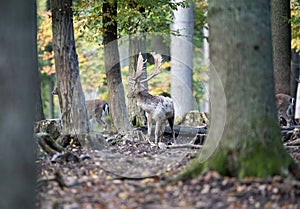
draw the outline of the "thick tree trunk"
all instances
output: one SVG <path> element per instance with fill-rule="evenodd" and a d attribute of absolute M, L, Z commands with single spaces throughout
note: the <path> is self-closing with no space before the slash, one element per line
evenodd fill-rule
<path fill-rule="evenodd" d="M 85 103 L 85 99 L 82 88 L 80 79 L 78 61 L 75 45 L 72 12 L 72 0 L 51 0 L 52 21 L 53 39 L 53 46 L 55 58 L 55 64 L 57 80 L 58 94 L 61 112 L 61 118 L 63 126 L 63 134 L 84 134 L 89 132 L 89 125 Z"/>
<path fill-rule="evenodd" d="M 278 93 L 290 94 L 291 92 L 290 86 L 291 64 L 291 26 L 289 22 L 290 16 L 290 1 L 271 0 L 271 13 L 272 31 L 273 53 L 274 72 L 275 84 L 275 92 Z"/>
<path fill-rule="evenodd" d="M 5 2 L 2 0 L 0 10 L 0 26 L 1 30 L 0 37 L 0 67 L 1 81 L 0 124 L 1 128 L 0 135 L 0 156 L 1 160 L 0 167 L 0 209 L 6 209 L 35 208 L 34 200 L 35 192 L 36 173 L 35 168 L 35 144 L 33 140 L 33 124 L 36 112 L 36 89 L 38 89 L 38 77 L 36 35 L 36 8 L 35 1 L 24 1 L 13 0 Z"/>
<path fill-rule="evenodd" d="M 222 82 L 226 96 L 226 107 L 223 111 L 224 116 L 226 112 L 226 120 L 223 134 L 221 136 L 218 148 L 216 152 L 213 156 L 208 156 L 207 147 L 210 142 L 218 145 L 219 140 L 208 135 L 203 150 L 200 155 L 182 175 L 181 178 L 191 178 L 208 169 L 216 170 L 223 175 L 242 177 L 248 176 L 263 177 L 283 174 L 288 168 L 292 161 L 290 157 L 285 150 L 281 142 L 278 122 L 276 118 L 276 111 L 274 95 L 274 89 L 272 57 L 271 29 L 270 20 L 270 0 L 254 0 L 250 1 L 246 0 L 237 1 L 225 0 L 221 2 L 217 0 L 212 0 L 209 5 L 208 18 L 210 33 L 210 50 L 211 70 L 216 70 Z M 210 80 L 210 97 L 214 103 L 220 96 L 221 89 L 216 89 L 215 81 Z M 211 104 L 212 121 L 217 116 L 214 107 L 215 104 Z M 215 126 L 210 126 L 212 135 L 217 130 Z M 209 157 L 211 158 L 201 164 L 199 163 Z"/>
<path fill-rule="evenodd" d="M 106 73 L 109 90 L 110 102 L 110 111 L 112 119 L 112 128 L 111 126 L 113 132 L 126 132 L 131 129 L 128 117 L 125 101 L 125 96 L 124 89 L 122 81 L 122 77 L 120 69 L 119 56 L 118 48 L 117 25 L 115 18 L 117 14 L 117 1 L 105 1 L 103 4 L 103 35 L 104 53 Z"/>
<path fill-rule="evenodd" d="M 147 38 L 142 34 L 133 34 L 129 36 L 129 77 L 134 77 L 136 70 L 137 63 L 139 52 L 143 53 L 142 54 L 145 59 L 146 49 L 146 42 L 145 38 Z M 146 120 L 145 113 L 141 108 L 137 106 L 137 103 L 135 99 L 129 98 L 128 101 L 128 112 L 130 121 L 132 125 L 137 126 L 141 126 L 146 124 Z M 147 71 L 145 70 L 145 72 L 142 78 L 146 78 L 147 76 Z M 128 91 L 130 91 L 132 87 L 130 84 L 128 87 Z M 146 63 L 145 65 L 145 69 L 146 69 Z"/>
<path fill-rule="evenodd" d="M 193 7 L 190 2 L 190 8 L 178 8 L 178 10 L 174 11 L 174 22 L 171 26 L 171 30 L 179 30 L 182 37 L 171 36 L 171 64 L 172 62 L 171 71 L 171 95 L 174 102 L 175 112 L 175 117 L 182 116 L 187 112 L 193 109 L 192 79 L 193 59 L 193 46 L 192 42 L 193 32 L 193 21 L 194 23 Z"/>

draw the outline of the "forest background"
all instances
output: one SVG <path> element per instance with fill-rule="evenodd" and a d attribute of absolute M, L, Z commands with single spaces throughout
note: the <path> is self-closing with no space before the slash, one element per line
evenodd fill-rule
<path fill-rule="evenodd" d="M 101 3 L 98 1 L 73 1 L 74 17 L 74 27 L 76 47 L 79 63 L 81 81 L 86 99 L 93 99 L 97 98 L 109 101 L 109 98 L 104 65 L 104 56 L 101 32 L 101 19 L 99 15 L 101 12 Z M 47 0 L 37 0 L 38 26 L 38 60 L 41 84 L 41 93 L 44 113 L 46 118 L 57 118 L 58 116 L 58 98 L 53 96 L 51 92 L 55 87 L 55 76 L 54 53 L 52 47 L 51 13 L 48 9 Z M 203 32 L 206 22 L 207 3 L 202 0 L 198 0 L 193 3 L 194 17 L 194 25 L 193 44 L 194 48 L 193 55 L 193 84 L 193 93 L 196 103 L 194 108 L 200 110 L 199 101 L 208 101 L 205 98 L 205 84 L 208 80 L 207 71 L 207 66 L 203 64 L 203 57 L 202 48 L 204 36 Z M 161 26 L 151 29 L 159 34 L 164 34 L 165 39 L 160 41 L 170 54 L 170 34 L 180 36 L 180 31 L 171 31 L 170 26 L 173 18 L 172 11 L 166 11 L 169 7 L 163 12 L 154 11 L 154 17 Z M 171 80 L 169 71 L 162 71 L 161 75 L 157 78 L 152 79 L 149 83 L 149 91 L 155 95 L 162 93 L 170 93 Z M 121 37 L 129 36 L 126 24 L 130 13 L 136 10 L 128 10 L 128 7 L 119 4 L 118 11 L 118 25 L 119 29 L 118 33 L 120 40 L 127 40 Z M 122 77 L 125 90 L 127 93 L 127 81 L 129 60 L 128 55 L 129 52 L 128 43 L 119 43 L 119 47 Z M 162 68 L 170 68 L 172 63 L 166 62 Z M 147 51 L 151 50 L 151 39 L 147 44 Z M 149 21 L 142 24 L 149 26 Z M 187 6 L 186 2 L 180 6 Z M 144 25 L 139 25 L 140 29 Z M 156 8 L 157 11 L 162 8 Z"/>
<path fill-rule="evenodd" d="M 74 1 L 74 25 L 76 45 L 79 63 L 82 87 L 85 93 L 86 99 L 91 99 L 98 98 L 109 101 L 104 63 L 104 57 L 101 33 L 101 18 L 96 19 L 92 18 L 101 10 L 100 2 L 84 0 L 82 1 Z M 47 0 L 37 0 L 37 6 L 38 32 L 37 36 L 38 44 L 38 64 L 40 73 L 41 87 L 41 93 L 44 113 L 46 118 L 57 118 L 58 116 L 58 98 L 53 96 L 51 92 L 55 87 L 55 77 L 54 54 L 52 47 L 51 13 L 47 4 Z M 207 90 L 205 86 L 208 80 L 207 71 L 208 67 L 203 60 L 203 41 L 207 38 L 203 32 L 206 23 L 207 3 L 202 0 L 195 0 L 193 1 L 194 20 L 193 18 L 194 25 L 193 44 L 194 48 L 193 57 L 193 94 L 196 104 L 194 108 L 201 111 L 199 102 L 207 102 L 205 95 Z M 291 46 L 297 54 L 300 49 L 300 2 L 295 0 L 291 0 L 291 19 L 286 21 L 291 22 L 292 34 Z M 149 87 L 150 93 L 157 94 L 165 92 L 170 93 L 170 74 L 165 71 L 163 71 L 161 76 L 150 81 Z M 168 36 L 167 41 L 169 43 L 164 43 L 167 49 L 170 50 L 170 37 L 171 33 L 180 36 L 180 31 L 170 31 L 169 26 L 172 22 L 173 15 L 165 16 L 165 13 L 157 13 L 157 19 L 164 23 L 161 28 L 155 28 L 158 32 L 162 32 Z M 127 78 L 129 61 L 128 60 L 128 44 L 120 44 L 121 68 L 123 78 Z M 119 20 L 119 34 L 120 38 L 128 35 L 128 31 L 121 28 L 127 20 L 123 18 L 131 12 L 124 8 L 118 10 Z M 123 79 L 125 90 L 127 92 L 127 80 Z M 171 67 L 171 63 L 167 62 L 164 67 Z M 173 14 L 169 10 L 167 14 Z M 148 24 L 148 21 L 143 24 Z"/>

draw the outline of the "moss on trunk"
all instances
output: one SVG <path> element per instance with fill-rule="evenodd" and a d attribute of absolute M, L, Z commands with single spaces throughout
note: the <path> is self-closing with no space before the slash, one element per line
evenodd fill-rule
<path fill-rule="evenodd" d="M 184 172 L 180 174 L 179 178 L 184 180 L 194 178 L 204 172 L 210 170 L 214 170 L 225 176 L 229 176 L 243 178 L 248 176 L 257 177 L 266 177 L 278 175 L 286 175 L 289 173 L 288 168 L 292 165 L 293 161 L 284 148 L 281 141 L 277 130 L 272 131 L 267 127 L 273 127 L 277 125 L 272 122 L 266 123 L 264 120 L 264 126 L 258 120 L 257 124 L 261 125 L 261 129 L 254 127 L 254 129 L 250 131 L 253 134 L 242 134 L 249 132 L 249 126 L 246 126 L 245 129 L 241 128 L 240 135 L 233 138 L 228 137 L 226 138 L 223 137 L 215 153 L 208 160 L 201 164 L 198 156 Z M 225 130 L 224 136 L 228 135 Z M 232 130 L 228 129 L 226 130 L 230 132 Z"/>
<path fill-rule="evenodd" d="M 285 150 L 279 150 L 277 145 L 271 144 L 266 148 L 264 144 L 259 140 L 252 140 L 254 141 L 248 145 L 252 147 L 250 151 L 244 145 L 244 148 L 236 148 L 232 149 L 223 147 L 222 151 L 217 152 L 207 164 L 208 168 L 214 170 L 218 171 L 221 175 L 234 176 L 241 178 L 248 176 L 260 177 L 264 177 L 277 175 L 281 175 L 287 172 L 288 167 L 291 161 L 288 155 L 285 155 Z"/>

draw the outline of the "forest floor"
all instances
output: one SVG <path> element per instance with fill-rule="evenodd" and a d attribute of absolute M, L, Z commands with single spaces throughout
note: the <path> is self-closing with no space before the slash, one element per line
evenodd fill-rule
<path fill-rule="evenodd" d="M 108 145 L 95 149 L 69 147 L 70 153 L 55 159 L 40 153 L 37 158 L 38 172 L 38 179 L 36 199 L 36 207 L 42 209 L 131 209 L 135 208 L 148 209 L 174 209 L 181 208 L 185 209 L 216 208 L 278 208 L 295 209 L 300 208 L 300 181 L 278 176 L 264 179 L 252 178 L 239 179 L 221 176 L 215 172 L 208 172 L 191 181 L 174 181 L 170 180 L 182 171 L 196 155 L 199 149 L 184 148 L 170 149 L 160 149 L 150 146 L 148 142 L 123 139 L 113 145 Z M 295 161 L 300 161 L 300 146 L 292 146 L 285 148 Z M 178 137 L 177 143 L 186 143 L 192 139 L 187 137 Z"/>

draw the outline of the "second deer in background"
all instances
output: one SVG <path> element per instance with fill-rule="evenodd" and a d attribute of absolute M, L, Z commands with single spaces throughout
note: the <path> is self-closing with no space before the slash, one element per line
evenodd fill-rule
<path fill-rule="evenodd" d="M 143 67 L 145 62 L 140 52 L 139 54 L 135 76 L 129 79 L 129 84 L 131 84 L 131 88 L 127 96 L 129 98 L 133 98 L 137 101 L 137 105 L 141 107 L 146 113 L 147 120 L 148 134 L 148 140 L 151 145 L 152 143 L 150 140 L 152 124 L 152 118 L 156 122 L 155 131 L 155 145 L 157 145 L 159 140 L 161 141 L 165 126 L 165 122 L 168 121 L 172 132 L 173 141 L 175 144 L 175 136 L 173 128 L 174 124 L 174 117 L 175 113 L 174 106 L 172 99 L 162 96 L 154 96 L 150 94 L 144 84 L 145 83 L 160 73 L 160 68 L 162 64 L 162 59 L 161 55 L 153 52 L 152 55 L 154 59 L 155 63 L 155 68 L 153 73 L 147 78 L 142 80 L 141 78 L 143 73 Z"/>
<path fill-rule="evenodd" d="M 109 106 L 107 102 L 103 100 L 98 99 L 94 99 L 92 100 L 87 100 L 85 101 L 89 117 L 90 121 L 93 118 L 95 118 L 98 123 L 102 125 L 104 130 L 108 129 L 107 128 L 107 124 L 104 119 L 105 115 L 108 115 L 109 113 Z"/>
<path fill-rule="evenodd" d="M 89 120 L 93 119 L 93 118 L 101 125 L 102 125 L 104 130 L 108 129 L 107 128 L 107 124 L 104 119 L 105 116 L 109 114 L 109 105 L 106 101 L 98 99 L 93 99 L 91 100 L 87 100 L 85 101 L 87 110 L 88 112 L 88 116 Z M 55 88 L 52 92 L 53 95 L 58 95 L 58 88 Z"/>

